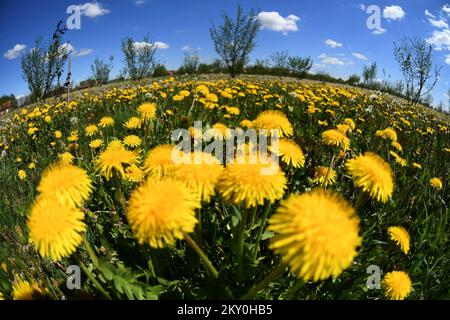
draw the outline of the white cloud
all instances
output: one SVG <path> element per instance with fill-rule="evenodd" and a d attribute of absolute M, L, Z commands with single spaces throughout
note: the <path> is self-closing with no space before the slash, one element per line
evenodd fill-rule
<path fill-rule="evenodd" d="M 450 50 L 450 29 L 445 29 L 441 31 L 434 31 L 431 38 L 425 39 L 428 43 L 434 46 L 436 50 L 441 50 L 445 49 Z"/>
<path fill-rule="evenodd" d="M 357 52 L 351 54 L 356 58 L 360 60 L 364 60 L 365 61 L 369 59 L 364 55 L 360 53 L 355 53 Z"/>
<path fill-rule="evenodd" d="M 189 51 L 193 49 L 188 45 L 185 46 L 184 46 L 180 49 L 184 51 Z"/>
<path fill-rule="evenodd" d="M 445 63 L 450 65 L 450 54 L 448 54 L 447 56 L 446 54 Z"/>
<path fill-rule="evenodd" d="M 110 12 L 110 10 L 103 8 L 102 4 L 97 2 L 89 2 L 82 4 L 79 6 L 81 10 L 81 14 L 88 17 L 93 18 L 97 17 L 98 16 L 104 15 Z"/>
<path fill-rule="evenodd" d="M 383 11 L 383 16 L 385 19 L 392 20 L 400 20 L 404 18 L 405 14 L 405 13 L 402 8 L 402 7 L 394 5 L 390 6 L 386 6 Z"/>
<path fill-rule="evenodd" d="M 336 57 L 332 57 L 327 55 L 328 54 L 321 54 L 319 57 L 320 61 L 321 59 L 322 64 L 329 65 L 341 65 L 341 66 L 345 65 L 345 62 L 343 60 Z"/>
<path fill-rule="evenodd" d="M 145 1 L 147 0 L 135 0 L 135 5 L 141 5 L 147 2 Z"/>
<path fill-rule="evenodd" d="M 436 17 L 427 10 L 425 10 L 425 15 L 428 17 L 435 19 Z"/>
<path fill-rule="evenodd" d="M 72 54 L 76 57 L 79 57 L 88 55 L 92 53 L 93 51 L 93 49 L 89 48 L 83 48 L 85 49 L 81 49 L 74 52 L 76 53 Z"/>
<path fill-rule="evenodd" d="M 337 42 L 336 41 L 331 39 L 327 39 L 325 42 L 325 44 L 332 48 L 342 47 L 342 44 Z"/>
<path fill-rule="evenodd" d="M 428 19 L 431 25 L 437 28 L 442 28 L 447 29 L 450 27 L 444 19 L 437 20 L 430 18 Z"/>
<path fill-rule="evenodd" d="M 293 14 L 289 15 L 285 18 L 281 16 L 278 12 L 274 11 L 270 12 L 263 12 L 265 11 L 259 13 L 257 17 L 260 22 L 263 29 L 267 29 L 272 30 L 278 32 L 282 32 L 284 36 L 289 32 L 296 32 L 298 29 L 297 22 L 301 19 Z"/>
<path fill-rule="evenodd" d="M 366 6 L 363 4 L 359 4 L 358 6 L 360 10 L 365 11 L 366 11 Z"/>
<path fill-rule="evenodd" d="M 450 5 L 446 4 L 442 7 L 442 10 L 448 14 L 450 17 Z"/>
<path fill-rule="evenodd" d="M 143 42 L 134 42 L 134 47 L 139 50 L 140 50 L 149 46 L 151 46 L 157 49 L 168 49 L 170 46 L 168 44 L 161 42 L 156 42 L 152 44 L 147 42 Z"/>
<path fill-rule="evenodd" d="M 23 44 L 17 44 L 11 49 L 7 50 L 7 52 L 3 55 L 6 59 L 11 60 L 15 59 L 16 58 L 24 51 L 27 46 Z"/>
<path fill-rule="evenodd" d="M 75 49 L 75 47 L 69 43 L 65 43 L 61 45 L 61 48 L 63 48 L 68 52 L 66 53 L 71 53 L 73 57 L 79 57 L 88 55 L 92 53 L 93 51 L 93 49 L 88 48 L 84 48 L 79 50 Z"/>

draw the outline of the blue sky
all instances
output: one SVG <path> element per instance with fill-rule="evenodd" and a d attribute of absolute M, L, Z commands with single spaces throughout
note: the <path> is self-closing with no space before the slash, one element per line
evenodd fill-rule
<path fill-rule="evenodd" d="M 433 54 L 435 63 L 442 66 L 441 79 L 433 92 L 435 104 L 449 99 L 445 95 L 450 87 L 450 5 L 449 1 L 428 0 L 386 1 L 334 0 L 244 0 L 193 0 L 189 1 L 171 0 L 123 0 L 91 2 L 83 2 L 47 0 L 34 1 L 24 0 L 2 0 L 0 6 L 0 95 L 12 93 L 19 95 L 27 94 L 28 88 L 21 75 L 20 60 L 21 53 L 32 48 L 35 39 L 42 36 L 48 41 L 58 20 L 66 21 L 68 17 L 66 10 L 69 5 L 82 5 L 81 29 L 69 30 L 63 38 L 73 46 L 73 76 L 76 82 L 90 77 L 90 65 L 97 56 L 105 60 L 111 55 L 115 56 L 113 76 L 118 74 L 123 66 L 123 57 L 120 50 L 121 37 L 131 36 L 137 41 L 141 41 L 147 32 L 155 44 L 159 43 L 156 57 L 170 69 L 176 69 L 182 61 L 185 49 L 198 49 L 203 62 L 209 62 L 217 58 L 208 32 L 212 20 L 219 25 L 223 11 L 234 15 L 240 2 L 247 13 L 252 7 L 259 11 L 263 27 L 258 36 L 256 49 L 251 54 L 250 60 L 269 58 L 274 51 L 287 50 L 291 55 L 309 56 L 315 61 L 314 71 L 323 70 L 335 76 L 346 78 L 351 72 L 360 74 L 364 65 L 376 61 L 379 67 L 378 79 L 383 79 L 382 69 L 386 70 L 386 79 L 396 80 L 402 78 L 392 54 L 393 41 L 398 41 L 404 36 L 419 36 L 428 40 L 434 47 Z M 381 11 L 381 25 L 378 31 L 370 30 L 366 24 L 369 15 L 365 9 L 370 5 L 377 5 Z"/>

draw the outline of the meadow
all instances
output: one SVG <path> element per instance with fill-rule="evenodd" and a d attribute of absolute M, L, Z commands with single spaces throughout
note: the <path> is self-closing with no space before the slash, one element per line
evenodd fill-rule
<path fill-rule="evenodd" d="M 379 92 L 322 83 L 307 83 L 250 77 L 234 79 L 165 78 L 105 86 L 73 93 L 70 102 L 53 98 L 18 111 L 0 120 L 0 229 L 0 298 L 5 299 L 389 299 L 450 299 L 449 183 L 450 153 L 449 116 Z M 265 176 L 260 173 L 261 163 L 223 164 L 216 160 L 200 164 L 173 164 L 169 155 L 173 149 L 172 132 L 179 128 L 189 130 L 194 140 L 205 133 L 194 129 L 194 121 L 202 121 L 203 129 L 216 128 L 213 140 L 227 140 L 227 128 L 275 129 L 281 134 L 279 148 L 270 150 L 280 156 L 275 175 Z M 72 290 L 67 287 L 69 266 L 81 267 L 81 288 Z M 203 160 L 214 156 L 203 151 Z"/>

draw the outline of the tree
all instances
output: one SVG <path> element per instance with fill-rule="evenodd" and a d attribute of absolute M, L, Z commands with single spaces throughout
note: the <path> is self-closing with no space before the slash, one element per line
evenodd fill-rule
<path fill-rule="evenodd" d="M 363 69 L 363 78 L 364 84 L 370 87 L 371 86 L 372 86 L 377 76 L 377 66 L 376 61 L 368 66 L 364 66 Z"/>
<path fill-rule="evenodd" d="M 31 95 L 33 101 L 48 97 L 54 86 L 55 81 L 58 80 L 58 84 L 63 71 L 63 68 L 68 58 L 70 45 L 68 44 L 62 44 L 62 37 L 66 31 L 66 27 L 63 27 L 63 22 L 59 21 L 53 34 L 52 39 L 46 46 L 42 45 L 42 38 L 37 39 L 33 48 L 21 56 L 21 65 L 24 79 L 28 84 Z"/>
<path fill-rule="evenodd" d="M 242 71 L 248 60 L 248 56 L 255 46 L 255 41 L 260 25 L 260 21 L 256 18 L 253 8 L 248 16 L 243 15 L 241 6 L 238 6 L 236 21 L 233 21 L 233 19 L 225 13 L 222 15 L 224 20 L 223 25 L 216 28 L 213 23 L 210 29 L 210 34 L 213 41 L 215 49 L 226 65 L 230 75 L 233 78 Z"/>
<path fill-rule="evenodd" d="M 432 58 L 432 46 L 427 44 L 427 42 L 419 37 L 413 38 L 404 37 L 399 44 L 394 42 L 394 56 L 404 77 L 406 85 L 406 92 L 407 98 L 411 100 L 414 104 L 418 102 L 432 91 L 438 81 L 442 67 L 434 66 L 433 69 Z"/>
<path fill-rule="evenodd" d="M 190 53 L 186 52 L 185 52 L 183 64 L 182 65 L 178 71 L 179 73 L 183 73 L 192 74 L 197 73 L 199 66 L 200 58 L 197 52 Z"/>
<path fill-rule="evenodd" d="M 359 83 L 361 79 L 361 77 L 360 76 L 356 74 L 351 74 L 353 75 L 350 75 L 346 82 L 351 85 L 355 85 Z"/>
<path fill-rule="evenodd" d="M 91 67 L 93 79 L 95 80 L 97 86 L 101 84 L 106 84 L 109 80 L 109 76 L 111 71 L 113 67 L 113 63 L 114 56 L 110 56 L 109 61 L 109 63 L 107 63 L 97 57 Z"/>
<path fill-rule="evenodd" d="M 310 58 L 304 58 L 297 56 L 290 56 L 292 57 L 288 57 L 288 67 L 291 72 L 300 75 L 302 75 L 306 73 L 311 69 L 313 64 L 313 60 Z"/>
<path fill-rule="evenodd" d="M 125 69 L 128 76 L 133 80 L 137 80 L 152 76 L 155 66 L 155 55 L 157 47 L 152 43 L 150 41 L 148 35 L 144 37 L 143 42 L 135 42 L 131 37 L 127 37 L 122 40 L 122 51 L 124 55 L 125 59 Z"/>
<path fill-rule="evenodd" d="M 158 63 L 155 67 L 153 74 L 153 77 L 159 77 L 168 76 L 169 74 L 169 73 L 164 64 L 160 63 Z"/>
<path fill-rule="evenodd" d="M 270 56 L 272 67 L 280 70 L 289 68 L 288 67 L 288 57 L 289 59 L 288 52 L 286 51 L 279 51 L 281 52 L 276 52 L 274 53 Z"/>

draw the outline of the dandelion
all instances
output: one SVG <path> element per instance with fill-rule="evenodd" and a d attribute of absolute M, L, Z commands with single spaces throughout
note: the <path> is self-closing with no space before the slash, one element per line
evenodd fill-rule
<path fill-rule="evenodd" d="M 264 129 L 270 132 L 270 130 L 277 130 L 280 137 L 287 137 L 292 136 L 294 132 L 291 124 L 285 114 L 280 111 L 274 110 L 269 110 L 267 111 L 261 112 L 253 122 L 253 127 L 257 129 Z"/>
<path fill-rule="evenodd" d="M 138 108 L 138 112 L 140 113 L 141 117 L 142 120 L 147 121 L 154 120 L 156 117 L 156 113 L 157 107 L 156 103 L 142 103 Z"/>
<path fill-rule="evenodd" d="M 73 155 L 69 152 L 65 152 L 61 154 L 60 153 L 59 158 L 60 162 L 64 164 L 72 164 L 74 159 L 75 159 Z"/>
<path fill-rule="evenodd" d="M 389 139 L 393 142 L 396 142 L 397 140 L 397 135 L 396 131 L 392 128 L 387 128 L 383 130 L 378 130 L 375 135 L 384 139 Z"/>
<path fill-rule="evenodd" d="M 252 128 L 253 126 L 253 125 L 252 121 L 248 120 L 249 119 L 245 119 L 240 122 L 240 126 L 244 128 Z"/>
<path fill-rule="evenodd" d="M 13 284 L 12 289 L 12 294 L 13 300 L 33 300 L 33 298 L 41 296 L 44 294 L 44 290 L 39 287 L 40 286 L 35 283 L 31 283 L 25 280 L 22 280 L 20 277 L 16 276 L 16 278 Z"/>
<path fill-rule="evenodd" d="M 126 180 L 131 182 L 138 183 L 143 181 L 145 176 L 144 171 L 137 166 L 135 165 L 131 165 L 133 166 L 129 166 L 126 170 L 126 175 L 125 173 Z"/>
<path fill-rule="evenodd" d="M 387 273 L 384 277 L 382 281 L 382 286 L 384 289 L 386 297 L 391 300 L 403 300 L 411 293 L 412 289 L 412 283 L 410 278 L 408 274 L 402 271 L 394 271 Z"/>
<path fill-rule="evenodd" d="M 18 171 L 18 176 L 20 180 L 25 180 L 27 176 L 27 175 L 25 171 L 21 169 L 21 170 Z"/>
<path fill-rule="evenodd" d="M 128 129 L 136 129 L 141 128 L 141 123 L 142 125 L 141 119 L 137 117 L 131 117 L 128 121 L 124 123 L 124 127 Z"/>
<path fill-rule="evenodd" d="M 317 189 L 308 193 L 290 196 L 287 200 L 282 201 L 280 206 L 274 215 L 270 218 L 268 230 L 276 233 L 270 244 L 270 248 L 283 256 L 284 261 L 288 263 L 292 272 L 296 273 L 306 281 L 318 281 L 326 279 L 331 276 L 336 277 L 349 267 L 357 254 L 357 249 L 361 244 L 361 239 L 359 235 L 359 219 L 355 214 L 355 210 L 342 198 L 336 193 Z"/>
<path fill-rule="evenodd" d="M 61 131 L 58 130 L 54 132 L 54 136 L 56 139 L 60 139 L 62 136 L 62 135 Z"/>
<path fill-rule="evenodd" d="M 325 187 L 332 185 L 335 183 L 337 176 L 336 171 L 332 168 L 327 167 L 323 166 L 319 166 L 315 168 L 314 173 L 313 182 Z"/>
<path fill-rule="evenodd" d="M 224 199 L 238 205 L 242 202 L 247 208 L 262 205 L 266 199 L 271 203 L 282 198 L 286 187 L 287 179 L 277 164 L 265 159 L 269 161 L 258 161 L 254 164 L 248 163 L 231 163 L 227 165 L 221 178 L 218 184 L 218 189 Z M 270 170 L 270 174 L 264 174 L 266 170 Z"/>
<path fill-rule="evenodd" d="M 414 162 L 413 161 L 412 166 L 417 169 L 422 169 L 422 167 L 419 163 Z"/>
<path fill-rule="evenodd" d="M 375 154 L 367 151 L 364 155 L 360 155 L 353 159 L 348 160 L 345 165 L 348 173 L 352 176 L 356 186 L 362 188 L 363 192 L 368 192 L 371 196 L 381 202 L 385 203 L 392 195 L 394 188 L 393 174 L 389 164 L 385 162 L 382 158 Z"/>
<path fill-rule="evenodd" d="M 72 204 L 74 203 L 46 194 L 39 196 L 33 206 L 27 223 L 29 230 L 30 242 L 34 244 L 37 250 L 42 257 L 47 257 L 57 261 L 69 256 L 75 251 L 82 241 L 81 233 L 86 230 L 86 226 L 83 221 L 84 217 L 84 213 Z"/>
<path fill-rule="evenodd" d="M 322 138 L 323 142 L 327 145 L 340 147 L 344 149 L 344 150 L 348 150 L 350 145 L 350 140 L 345 134 L 340 131 L 336 129 L 332 129 L 326 131 L 322 133 Z"/>
<path fill-rule="evenodd" d="M 431 181 L 429 181 L 431 186 L 437 190 L 441 190 L 443 188 L 443 184 L 440 178 L 436 177 L 433 178 L 429 180 Z"/>
<path fill-rule="evenodd" d="M 390 239 L 396 242 L 396 243 L 401 249 L 407 255 L 410 249 L 410 238 L 409 234 L 406 229 L 400 226 L 393 226 L 388 228 L 388 232 Z"/>
<path fill-rule="evenodd" d="M 89 147 L 93 149 L 97 149 L 103 144 L 103 140 L 101 139 L 94 139 L 96 140 L 92 140 L 89 144 Z"/>
<path fill-rule="evenodd" d="M 223 167 L 217 158 L 210 154 L 202 152 L 196 152 L 189 155 L 190 159 L 190 163 L 185 163 L 177 164 L 172 172 L 172 176 L 178 180 L 184 183 L 204 202 L 209 202 L 211 197 L 215 194 L 214 189 L 223 171 Z M 198 163 L 194 160 L 200 160 Z"/>
<path fill-rule="evenodd" d="M 395 162 L 400 165 L 404 167 L 405 166 L 407 165 L 407 161 L 401 157 L 396 153 L 393 151 L 388 152 L 395 158 Z"/>
<path fill-rule="evenodd" d="M 115 122 L 113 118 L 111 117 L 105 117 L 101 118 L 99 123 L 98 126 L 102 128 L 111 127 L 113 126 Z"/>
<path fill-rule="evenodd" d="M 127 135 L 123 140 L 123 142 L 126 146 L 131 147 L 137 147 L 141 145 L 142 143 L 142 139 L 139 137 L 135 135 Z"/>
<path fill-rule="evenodd" d="M 198 197 L 186 186 L 182 183 L 171 178 L 165 177 L 160 179 L 150 178 L 131 193 L 127 213 L 127 218 L 137 239 L 140 244 L 148 243 L 151 247 L 158 248 L 162 248 L 166 245 L 171 245 L 175 243 L 176 239 L 183 239 L 183 233 L 192 233 L 197 223 L 195 215 L 195 210 L 201 207 Z"/>
<path fill-rule="evenodd" d="M 270 147 L 270 151 L 280 156 L 282 161 L 288 165 L 292 165 L 295 169 L 296 168 L 304 167 L 305 163 L 305 157 L 301 148 L 294 141 L 286 139 L 280 139 L 279 142 L 278 148 Z"/>
<path fill-rule="evenodd" d="M 96 167 L 99 172 L 107 179 L 105 180 L 110 180 L 114 172 L 118 174 L 119 177 L 124 177 L 125 173 L 124 166 L 129 165 L 137 165 L 139 161 L 139 156 L 136 151 L 132 151 L 126 150 L 121 142 L 115 140 L 110 142 L 105 150 L 101 153 L 96 161 Z"/>
<path fill-rule="evenodd" d="M 144 171 L 151 176 L 161 177 L 170 173 L 173 169 L 175 164 L 172 158 L 172 153 L 174 149 L 173 145 L 164 144 L 156 147 L 149 152 L 144 162 Z"/>
<path fill-rule="evenodd" d="M 403 150 L 402 145 L 401 147 L 400 143 L 394 141 L 390 143 L 392 144 L 391 145 L 400 152 L 404 151 Z"/>
<path fill-rule="evenodd" d="M 94 135 L 98 132 L 98 127 L 95 125 L 91 124 L 91 125 L 86 126 L 85 130 L 85 134 L 90 137 Z"/>
<path fill-rule="evenodd" d="M 92 191 L 92 182 L 86 171 L 73 165 L 69 164 L 56 163 L 50 166 L 43 174 L 40 182 L 37 188 L 38 191 L 44 196 L 50 195 L 62 201 L 71 203 L 75 206 L 80 206 L 89 198 Z"/>

